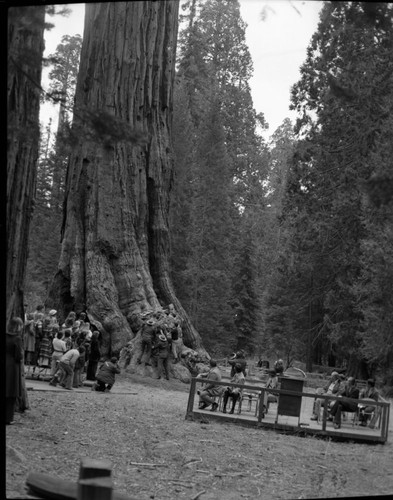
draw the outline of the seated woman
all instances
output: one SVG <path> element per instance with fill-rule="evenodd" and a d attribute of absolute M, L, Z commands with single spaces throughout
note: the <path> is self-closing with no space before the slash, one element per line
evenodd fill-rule
<path fill-rule="evenodd" d="M 234 409 L 237 401 L 241 397 L 242 389 L 238 387 L 227 387 L 223 395 L 223 413 L 227 412 L 226 410 L 228 399 L 232 397 L 232 407 L 229 413 L 232 414 L 234 413 Z M 241 364 L 235 364 L 235 373 L 231 379 L 231 383 L 244 384 L 245 380 L 243 369 Z"/>

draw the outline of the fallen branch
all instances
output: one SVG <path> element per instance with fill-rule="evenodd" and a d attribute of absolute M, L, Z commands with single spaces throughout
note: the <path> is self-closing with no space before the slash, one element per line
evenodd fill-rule
<path fill-rule="evenodd" d="M 190 461 L 183 464 L 183 467 L 187 467 L 193 464 L 202 462 L 202 458 L 198 459 L 196 459 L 190 460 Z"/>
<path fill-rule="evenodd" d="M 154 467 L 167 467 L 167 464 L 159 464 L 147 463 L 129 462 L 128 466 L 129 465 L 137 466 Z"/>
<path fill-rule="evenodd" d="M 197 500 L 202 494 L 206 492 L 206 490 L 203 490 L 199 492 L 193 497 L 192 498 L 191 500 Z"/>
<path fill-rule="evenodd" d="M 228 476 L 244 476 L 249 475 L 242 472 L 220 473 L 218 472 L 214 474 L 215 477 Z"/>

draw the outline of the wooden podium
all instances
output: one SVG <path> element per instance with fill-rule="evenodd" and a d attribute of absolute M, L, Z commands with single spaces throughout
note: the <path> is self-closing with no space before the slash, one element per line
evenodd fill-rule
<path fill-rule="evenodd" d="M 277 423 L 279 415 L 291 416 L 300 418 L 301 410 L 302 396 L 284 394 L 280 394 L 279 396 L 276 419 L 275 423 Z M 281 378 L 281 384 L 280 389 L 290 391 L 302 393 L 303 391 L 304 378 L 285 377 L 285 376 Z"/>

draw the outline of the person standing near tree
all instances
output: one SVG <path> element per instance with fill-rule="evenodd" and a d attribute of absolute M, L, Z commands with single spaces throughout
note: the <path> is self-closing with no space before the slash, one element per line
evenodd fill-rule
<path fill-rule="evenodd" d="M 51 367 L 51 371 L 50 373 L 53 378 L 57 370 L 57 366 L 62 356 L 67 350 L 66 343 L 62 340 L 63 334 L 59 331 L 58 326 L 54 326 L 52 330 L 56 336 L 52 341 L 53 350 L 52 354 Z"/>
<path fill-rule="evenodd" d="M 169 380 L 169 366 L 168 368 L 170 346 L 166 336 L 162 331 L 158 336 L 155 346 L 155 348 L 157 359 L 157 379 L 159 379 L 165 375 L 165 379 Z"/>
<path fill-rule="evenodd" d="M 156 323 L 153 319 L 149 319 L 142 327 L 141 336 L 142 340 L 140 357 L 138 358 L 137 363 L 140 364 L 143 360 L 146 365 L 150 365 L 150 360 L 153 342 L 155 338 L 156 332 Z"/>
<path fill-rule="evenodd" d="M 14 418 L 15 406 L 17 399 L 22 397 L 21 370 L 21 366 L 23 359 L 23 348 L 22 333 L 24 324 L 21 318 L 17 317 L 13 317 L 10 322 L 9 326 L 6 333 L 6 386 L 5 390 L 6 402 L 6 410 L 5 415 L 6 425 L 10 425 L 14 423 Z"/>
<path fill-rule="evenodd" d="M 98 363 L 101 357 L 99 338 L 100 332 L 98 331 L 93 331 L 90 347 L 90 353 L 88 362 L 86 380 L 95 380 L 95 377 L 97 370 Z"/>

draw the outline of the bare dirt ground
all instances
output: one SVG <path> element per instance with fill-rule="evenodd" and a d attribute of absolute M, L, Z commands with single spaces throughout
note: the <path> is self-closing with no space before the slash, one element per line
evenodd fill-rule
<path fill-rule="evenodd" d="M 88 390 L 29 391 L 30 410 L 22 414 L 16 414 L 16 424 L 6 428 L 6 498 L 34 498 L 27 493 L 25 482 L 29 472 L 41 472 L 77 482 L 81 457 L 111 460 L 114 489 L 136 499 L 173 499 L 204 500 L 223 499 L 230 500 L 262 498 L 267 499 L 293 499 L 388 495 L 393 493 L 393 433 L 390 429 L 388 443 L 375 445 L 330 441 L 316 438 L 279 434 L 274 431 L 251 428 L 206 419 L 202 422 L 185 420 L 189 386 L 177 381 L 155 380 L 134 375 L 124 374 L 118 377 L 112 393 L 99 393 Z"/>

